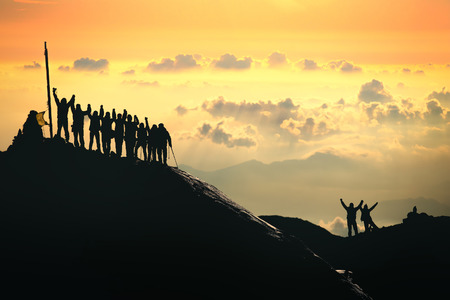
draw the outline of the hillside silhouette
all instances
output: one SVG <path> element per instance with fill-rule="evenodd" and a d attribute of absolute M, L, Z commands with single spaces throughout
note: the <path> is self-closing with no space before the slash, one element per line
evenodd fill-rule
<path fill-rule="evenodd" d="M 352 280 L 375 299 L 439 299 L 449 295 L 448 284 L 450 277 L 448 271 L 450 267 L 450 217 L 421 216 L 412 220 L 407 219 L 401 224 L 382 228 L 368 234 L 360 234 L 356 237 L 346 238 L 333 235 L 321 227 L 300 219 L 277 216 L 261 216 L 262 219 L 277 227 L 285 233 L 295 236 L 303 240 L 307 246 L 337 269 L 352 271 Z"/>
<path fill-rule="evenodd" d="M 47 139 L 42 143 L 24 149 L 14 148 L 0 154 L 0 164 L 2 173 L 0 218 L 2 241 L 0 250 L 2 270 L 5 275 L 0 294 L 12 294 L 17 298 L 40 295 L 50 298 L 147 298 L 153 295 L 176 296 L 197 296 L 214 298 L 252 296 L 285 296 L 312 297 L 316 299 L 370 299 L 360 288 L 335 271 L 331 266 L 308 249 L 299 239 L 284 233 L 233 202 L 216 188 L 178 169 L 127 158 L 112 158 L 98 153 L 76 148 L 60 139 Z"/>

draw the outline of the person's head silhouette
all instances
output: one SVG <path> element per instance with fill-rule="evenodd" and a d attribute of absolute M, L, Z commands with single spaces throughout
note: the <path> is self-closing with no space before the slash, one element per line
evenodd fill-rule
<path fill-rule="evenodd" d="M 353 202 L 352 204 L 351 202 L 349 205 L 350 208 L 353 208 L 354 206 Z"/>
<path fill-rule="evenodd" d="M 106 112 L 105 117 L 107 119 L 111 118 L 110 117 L 110 112 Z"/>
<path fill-rule="evenodd" d="M 161 123 L 157 126 L 160 128 L 164 128 L 164 124 L 162 123 Z"/>
<path fill-rule="evenodd" d="M 67 102 L 66 98 L 62 98 L 61 100 L 61 104 L 63 104 L 63 105 L 67 104 Z"/>
<path fill-rule="evenodd" d="M 93 114 L 94 117 L 97 117 L 98 116 L 98 112 L 96 111 L 94 111 Z"/>
<path fill-rule="evenodd" d="M 127 116 L 127 121 L 130 122 L 132 122 L 132 116 L 130 115 Z"/>
<path fill-rule="evenodd" d="M 76 109 L 77 111 L 81 110 L 81 105 L 79 104 L 76 105 Z"/>
<path fill-rule="evenodd" d="M 368 209 L 368 205 L 366 203 L 364 206 L 364 209 Z"/>

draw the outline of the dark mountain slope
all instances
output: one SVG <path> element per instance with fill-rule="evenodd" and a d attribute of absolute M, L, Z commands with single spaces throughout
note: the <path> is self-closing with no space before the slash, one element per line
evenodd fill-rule
<path fill-rule="evenodd" d="M 198 295 L 219 298 L 238 295 L 267 296 L 307 296 L 316 298 L 363 299 L 368 298 L 359 288 L 346 280 L 325 262 L 305 247 L 300 240 L 286 235 L 230 200 L 214 187 L 178 169 L 122 159 L 107 158 L 100 154 L 77 149 L 58 140 L 47 140 L 42 144 L 27 150 L 14 149 L 0 154 L 1 180 L 0 222 L 2 237 L 0 252 L 2 270 L 7 279 L 2 282 L 1 294 L 14 293 L 16 297 L 36 295 L 59 298 L 124 298 L 149 297 L 153 295 L 180 296 Z"/>
<path fill-rule="evenodd" d="M 290 218 L 285 218 L 278 216 L 262 216 L 261 218 L 282 230 L 287 234 L 291 234 L 301 239 L 316 253 L 326 260 L 337 269 L 349 270 L 353 272 L 353 280 L 376 299 L 441 299 L 448 298 L 450 291 L 448 285 L 450 278 L 448 271 L 450 267 L 450 217 L 436 217 L 420 215 L 414 219 L 406 219 L 405 223 L 383 228 L 370 234 L 363 234 L 350 238 L 337 237 L 329 233 L 324 233 L 322 228 L 300 219 Z"/>

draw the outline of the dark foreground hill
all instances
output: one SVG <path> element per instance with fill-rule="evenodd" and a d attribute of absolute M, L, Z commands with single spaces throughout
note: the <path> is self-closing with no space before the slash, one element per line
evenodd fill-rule
<path fill-rule="evenodd" d="M 322 228 L 300 219 L 275 216 L 261 216 L 262 219 L 272 224 L 284 232 L 300 238 L 316 253 L 326 260 L 337 269 L 347 270 L 351 271 L 353 280 L 375 299 L 448 299 L 450 295 L 450 288 L 448 284 L 450 280 L 450 217 L 436 217 L 420 215 L 415 218 L 408 218 L 401 224 L 383 228 L 372 233 L 359 235 L 351 238 L 345 238 L 333 235 Z"/>
<path fill-rule="evenodd" d="M 68 298 L 147 298 L 158 295 L 165 298 L 172 296 L 206 296 L 212 298 L 251 296 L 294 296 L 321 299 L 369 299 L 360 289 L 340 275 L 328 264 L 305 247 L 299 239 L 285 234 L 236 204 L 214 187 L 178 169 L 122 159 L 108 158 L 98 153 L 76 149 L 58 140 L 47 140 L 36 147 L 22 151 L 15 149 L 0 154 L 1 180 L 0 223 L 2 237 L 0 251 L 2 275 L 1 296 L 12 293 L 17 299 L 26 296 Z"/>

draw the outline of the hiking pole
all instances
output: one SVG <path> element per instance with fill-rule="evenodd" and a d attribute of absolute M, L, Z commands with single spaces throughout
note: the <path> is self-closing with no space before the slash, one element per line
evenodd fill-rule
<path fill-rule="evenodd" d="M 174 153 L 173 148 L 174 147 L 170 146 L 173 156 L 174 159 L 176 164 L 176 168 L 178 169 L 178 166 L 176 158 Z"/>

